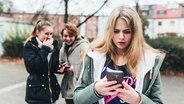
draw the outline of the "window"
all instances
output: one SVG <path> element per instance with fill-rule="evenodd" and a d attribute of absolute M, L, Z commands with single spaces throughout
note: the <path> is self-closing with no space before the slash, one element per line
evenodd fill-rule
<path fill-rule="evenodd" d="M 166 14 L 166 10 L 161 10 L 157 11 L 157 13 L 158 15 L 162 15 Z"/>
<path fill-rule="evenodd" d="M 149 12 L 142 12 L 142 15 L 145 16 L 149 16 Z"/>
<path fill-rule="evenodd" d="M 175 23 L 175 21 L 170 21 L 170 25 L 174 25 Z"/>
<path fill-rule="evenodd" d="M 158 33 L 158 35 L 157 33 L 158 37 L 164 37 L 164 33 Z"/>
<path fill-rule="evenodd" d="M 158 23 L 158 26 L 162 26 L 162 22 L 160 20 Z"/>

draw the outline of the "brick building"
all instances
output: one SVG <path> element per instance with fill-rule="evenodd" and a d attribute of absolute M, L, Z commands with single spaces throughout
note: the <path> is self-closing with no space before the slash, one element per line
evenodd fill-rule
<path fill-rule="evenodd" d="M 99 17 L 95 16 L 91 18 L 85 23 L 79 27 L 79 32 L 80 30 L 81 35 L 85 35 L 89 38 L 95 38 L 97 36 L 98 32 L 98 18 Z M 27 13 L 12 13 L 10 14 L 1 14 L 1 16 L 6 17 L 12 18 L 13 20 L 14 21 L 22 23 L 26 23 L 30 25 L 30 24 L 34 24 L 36 20 L 40 18 L 42 18 L 42 16 L 41 15 L 37 16 L 37 19 L 35 19 L 34 18 L 35 14 Z M 47 18 L 52 22 L 54 29 L 54 34 L 58 35 L 63 27 L 64 25 L 64 16 L 62 15 L 58 15 L 51 14 L 47 15 Z M 76 24 L 76 25 L 83 21 L 83 20 L 88 17 L 87 16 L 71 15 L 69 15 L 68 21 Z"/>

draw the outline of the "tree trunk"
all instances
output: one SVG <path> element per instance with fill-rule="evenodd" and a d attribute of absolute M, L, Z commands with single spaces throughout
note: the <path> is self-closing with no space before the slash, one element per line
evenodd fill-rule
<path fill-rule="evenodd" d="M 65 12 L 64 19 L 64 23 L 67 23 L 68 21 L 68 1 L 70 0 L 64 0 L 65 4 Z"/>

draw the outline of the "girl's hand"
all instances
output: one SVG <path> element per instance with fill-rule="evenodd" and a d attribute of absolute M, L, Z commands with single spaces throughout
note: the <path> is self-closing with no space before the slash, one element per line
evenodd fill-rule
<path fill-rule="evenodd" d="M 74 69 L 74 67 L 75 66 L 71 65 L 66 68 L 68 71 L 73 71 Z"/>
<path fill-rule="evenodd" d="M 117 94 L 117 95 L 119 98 L 126 102 L 130 104 L 139 104 L 141 100 L 141 98 L 139 94 L 129 85 L 124 81 L 122 82 L 123 88 L 119 88 L 115 90 L 120 93 Z"/>
<path fill-rule="evenodd" d="M 107 79 L 105 76 L 104 78 L 100 80 L 97 82 L 96 81 L 95 87 L 94 91 L 95 89 L 97 93 L 103 96 L 111 95 L 115 95 L 119 92 L 116 92 L 116 89 L 122 86 L 121 84 L 117 84 L 117 81 L 107 81 Z"/>
<path fill-rule="evenodd" d="M 73 71 L 74 69 L 73 65 L 68 66 L 68 64 L 67 66 L 65 62 L 64 64 L 60 65 L 59 64 L 58 71 L 56 72 L 60 73 L 64 73 L 64 71 Z"/>
<path fill-rule="evenodd" d="M 58 68 L 57 72 L 59 73 L 63 73 L 65 69 L 64 65 L 59 65 Z"/>
<path fill-rule="evenodd" d="M 43 41 L 43 45 L 50 47 L 51 47 L 52 44 L 54 40 L 51 36 L 51 38 L 48 38 Z"/>

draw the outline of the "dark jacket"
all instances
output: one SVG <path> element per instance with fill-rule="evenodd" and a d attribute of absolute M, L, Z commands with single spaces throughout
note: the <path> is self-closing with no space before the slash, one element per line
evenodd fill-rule
<path fill-rule="evenodd" d="M 60 91 L 60 87 L 54 73 L 56 73 L 58 68 L 59 60 L 59 51 L 57 47 L 57 44 L 52 44 L 55 45 L 53 51 L 52 49 L 52 53 L 49 63 L 47 58 L 51 50 L 49 47 L 43 45 L 40 49 L 38 46 L 38 43 L 35 37 L 33 38 L 25 44 L 23 51 L 24 62 L 25 64 L 26 69 L 29 74 L 26 85 L 26 99 L 25 97 L 26 102 L 30 103 L 31 104 L 51 104 L 51 101 L 55 102 L 58 99 Z"/>

